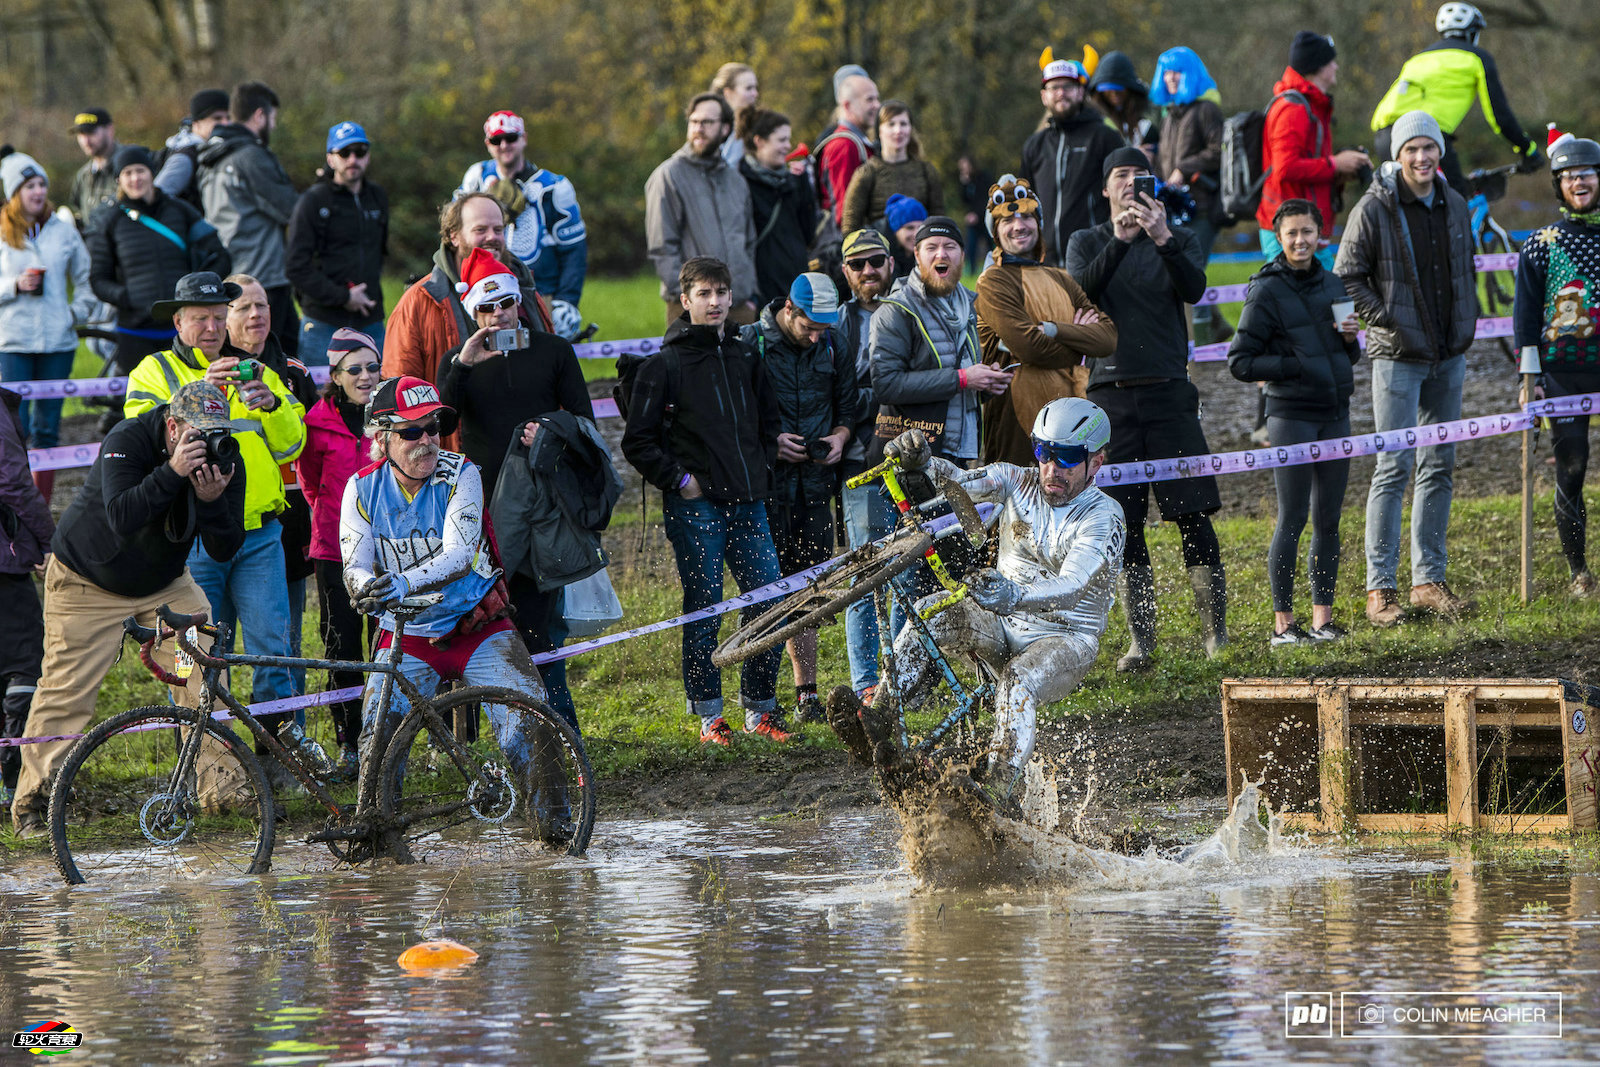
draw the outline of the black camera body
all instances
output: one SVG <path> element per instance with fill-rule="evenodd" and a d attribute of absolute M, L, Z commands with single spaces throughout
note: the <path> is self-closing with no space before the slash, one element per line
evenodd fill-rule
<path fill-rule="evenodd" d="M 809 460 L 819 464 L 825 462 L 831 450 L 830 443 L 824 439 L 813 439 L 806 442 L 805 449 Z"/>
<path fill-rule="evenodd" d="M 225 428 L 201 432 L 206 445 L 206 463 L 217 467 L 221 473 L 227 474 L 241 456 L 240 447 L 231 430 Z"/>

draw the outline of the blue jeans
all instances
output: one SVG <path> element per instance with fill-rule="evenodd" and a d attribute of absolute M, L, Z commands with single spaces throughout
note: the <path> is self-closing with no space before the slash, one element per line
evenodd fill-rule
<path fill-rule="evenodd" d="M 275 518 L 268 517 L 259 529 L 247 532 L 243 545 L 230 562 L 218 562 L 207 554 L 202 541 L 197 538 L 187 561 L 190 574 L 206 595 L 214 619 L 236 618 L 240 621 L 246 650 L 252 654 L 275 656 L 291 655 L 289 595 L 281 539 L 281 526 Z M 288 698 L 294 694 L 290 672 L 284 667 L 253 667 L 251 702 Z"/>
<path fill-rule="evenodd" d="M 41 354 L 10 352 L 0 352 L 0 382 L 7 383 L 34 380 L 52 380 L 70 378 L 75 350 Z M 63 399 L 42 399 L 22 402 L 17 413 L 24 442 L 31 448 L 53 448 L 59 442 L 59 427 Z"/>
<path fill-rule="evenodd" d="M 858 692 L 879 682 L 880 635 L 875 597 L 864 597 L 850 605 L 845 614 L 846 640 L 852 687 Z M 843 506 L 848 546 L 852 550 L 888 534 L 895 524 L 892 506 L 879 484 L 843 489 Z"/>
<path fill-rule="evenodd" d="M 742 592 L 776 581 L 781 575 L 763 503 L 718 503 L 703 498 L 687 501 L 677 492 L 664 493 L 665 530 L 674 550 L 683 593 L 682 610 L 688 612 L 713 605 L 723 599 L 723 568 L 725 562 Z M 721 670 L 711 665 L 721 619 L 711 618 L 688 623 L 682 632 L 682 671 L 688 710 L 704 719 L 723 713 Z M 776 683 L 782 647 L 747 658 L 741 665 L 740 705 L 748 712 L 764 715 L 776 708 Z M 742 621 L 750 622 L 771 605 L 762 603 L 743 610 Z"/>
<path fill-rule="evenodd" d="M 1453 491 L 1454 444 L 1379 453 L 1369 490 L 1365 537 L 1368 590 L 1396 589 L 1404 491 L 1415 465 L 1416 473 L 1411 522 L 1411 580 L 1413 586 L 1445 581 L 1447 560 L 1446 537 Z M 1466 358 L 1462 354 L 1437 363 L 1406 362 L 1390 359 L 1371 360 L 1374 416 L 1377 430 L 1384 431 L 1459 419 Z"/>
<path fill-rule="evenodd" d="M 1282 250 L 1281 244 L 1271 230 L 1263 228 L 1259 230 L 1260 246 L 1264 254 L 1269 261 L 1281 254 Z M 1328 271 L 1332 271 L 1337 251 L 1337 245 L 1331 243 L 1318 249 L 1316 257 Z"/>
<path fill-rule="evenodd" d="M 298 359 L 307 366 L 328 366 L 327 349 L 333 334 L 340 327 L 304 315 L 300 325 Z M 373 339 L 381 357 L 384 340 L 385 326 L 383 319 L 358 328 Z"/>

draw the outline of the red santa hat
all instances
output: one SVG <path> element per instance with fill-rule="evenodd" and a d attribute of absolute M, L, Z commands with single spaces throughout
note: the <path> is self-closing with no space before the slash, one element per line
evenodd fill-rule
<path fill-rule="evenodd" d="M 461 294 L 464 308 L 470 316 L 479 306 L 495 302 L 508 296 L 521 303 L 521 291 L 516 277 L 493 254 L 482 248 L 474 248 L 461 266 L 461 281 L 456 284 L 456 291 Z"/>
<path fill-rule="evenodd" d="M 1547 123 L 1547 155 L 1552 154 L 1558 145 L 1574 140 L 1574 136 L 1570 133 L 1566 133 L 1558 130 L 1555 123 Z"/>

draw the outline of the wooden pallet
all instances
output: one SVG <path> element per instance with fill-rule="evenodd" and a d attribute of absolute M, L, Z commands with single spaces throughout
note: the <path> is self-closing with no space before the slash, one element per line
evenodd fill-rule
<path fill-rule="evenodd" d="M 1222 706 L 1230 805 L 1246 777 L 1264 780 L 1263 791 L 1291 827 L 1333 833 L 1355 828 L 1378 831 L 1439 832 L 1459 828 L 1525 833 L 1597 829 L 1596 782 L 1600 759 L 1600 688 L 1556 679 L 1242 679 L 1222 681 Z M 1508 757 L 1559 761 L 1565 780 L 1565 812 L 1546 814 L 1490 814 L 1479 811 L 1480 730 L 1503 728 L 1486 742 Z M 1377 768 L 1406 762 L 1394 741 L 1405 737 L 1443 764 L 1442 810 L 1419 813 L 1381 810 L 1384 798 L 1372 781 Z M 1413 770 L 1426 760 L 1413 759 L 1407 768 Z"/>

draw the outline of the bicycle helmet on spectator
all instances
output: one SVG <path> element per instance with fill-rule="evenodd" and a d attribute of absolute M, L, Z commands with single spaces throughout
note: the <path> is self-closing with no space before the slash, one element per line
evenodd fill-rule
<path fill-rule="evenodd" d="M 1575 137 L 1569 133 L 1561 133 L 1551 122 L 1548 151 L 1552 184 L 1559 200 L 1562 196 L 1560 173 L 1564 170 L 1579 167 L 1588 167 L 1600 169 L 1600 143 L 1590 139 Z"/>
<path fill-rule="evenodd" d="M 1486 21 L 1481 11 L 1472 4 L 1457 2 L 1450 2 L 1442 5 L 1437 12 L 1435 24 L 1436 30 L 1441 36 L 1463 38 L 1476 45 L 1480 32 L 1486 27 Z"/>
<path fill-rule="evenodd" d="M 1110 436 L 1109 419 L 1100 407 L 1087 399 L 1064 397 L 1051 401 L 1036 415 L 1031 434 L 1036 456 L 1042 462 L 1048 457 L 1063 465 L 1074 465 L 1105 448 Z"/>

